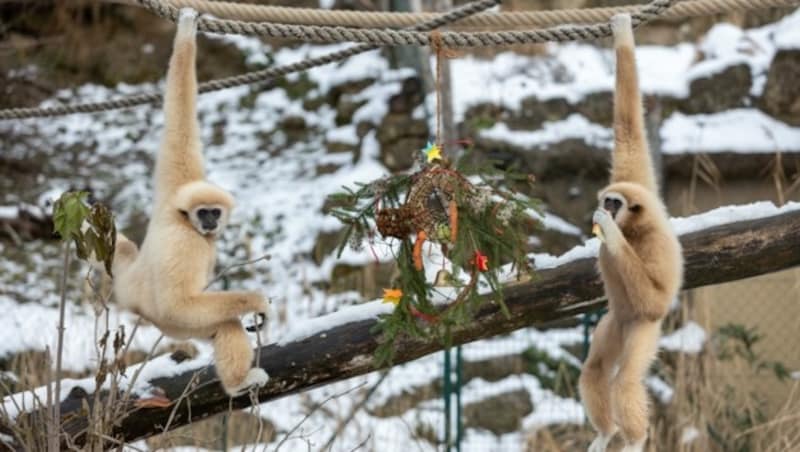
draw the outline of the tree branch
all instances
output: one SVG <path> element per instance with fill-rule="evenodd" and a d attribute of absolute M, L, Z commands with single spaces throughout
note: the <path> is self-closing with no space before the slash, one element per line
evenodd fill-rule
<path fill-rule="evenodd" d="M 681 236 L 686 264 L 684 289 L 743 279 L 800 265 L 800 211 L 796 210 L 771 217 L 716 226 Z M 260 349 L 260 363 L 271 377 L 269 383 L 258 392 L 258 400 L 265 402 L 376 370 L 371 359 L 379 340 L 371 331 L 378 320 L 370 318 L 336 326 L 303 339 L 283 345 L 271 344 Z M 583 258 L 551 269 L 539 270 L 535 281 L 507 286 L 504 291 L 505 301 L 511 315 L 507 319 L 493 302 L 485 304 L 473 321 L 453 332 L 454 344 L 460 344 L 511 332 L 517 329 L 545 324 L 598 308 L 602 305 L 602 285 L 596 270 L 594 258 Z M 200 371 L 196 387 L 178 407 L 133 409 L 120 422 L 112 436 L 128 441 L 162 432 L 158 425 L 165 425 L 173 410 L 172 428 L 184 425 L 191 421 L 226 411 L 229 406 L 228 398 L 216 380 L 212 367 L 192 369 L 174 377 L 151 379 L 151 384 L 162 389 L 170 401 L 178 399 L 195 372 Z M 62 404 L 66 432 L 75 435 L 74 442 L 82 444 L 87 420 L 82 411 L 83 403 L 93 403 L 95 395 L 73 390 Z M 442 346 L 438 341 L 404 338 L 396 344 L 395 363 L 400 364 L 440 350 Z M 233 408 L 242 408 L 252 404 L 251 399 L 245 395 L 231 401 Z"/>

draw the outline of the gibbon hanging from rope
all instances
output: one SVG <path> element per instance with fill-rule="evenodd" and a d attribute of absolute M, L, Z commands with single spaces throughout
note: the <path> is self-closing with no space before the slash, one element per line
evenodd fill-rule
<path fill-rule="evenodd" d="M 681 246 L 670 224 L 665 206 L 660 198 L 645 133 L 641 95 L 639 90 L 630 15 L 619 15 L 611 18 L 616 56 L 616 79 L 614 115 L 614 131 L 615 139 L 610 185 L 599 192 L 599 206 L 594 215 L 594 231 L 602 242 L 598 261 L 609 309 L 595 329 L 588 356 L 580 376 L 580 394 L 590 420 L 598 432 L 598 436 L 589 447 L 590 452 L 604 452 L 613 435 L 619 430 L 625 442 L 624 452 L 642 451 L 647 438 L 648 420 L 648 401 L 643 379 L 655 356 L 661 331 L 661 322 L 682 285 L 683 263 Z"/>
<path fill-rule="evenodd" d="M 180 339 L 195 338 L 212 340 L 217 373 L 226 392 L 235 396 L 252 386 L 263 386 L 269 377 L 263 369 L 251 368 L 254 353 L 239 316 L 254 312 L 265 316 L 269 306 L 261 293 L 238 291 L 205 292 L 216 261 L 215 241 L 225 228 L 235 201 L 230 194 L 205 180 L 199 129 L 196 110 L 197 86 L 195 67 L 196 44 L 195 40 L 197 15 L 193 10 L 185 9 L 181 12 L 167 76 L 164 104 L 164 136 L 156 161 L 154 184 L 154 203 L 142 249 L 122 235 L 118 235 L 112 269 L 114 294 L 119 304 L 152 322 L 166 335 Z"/>

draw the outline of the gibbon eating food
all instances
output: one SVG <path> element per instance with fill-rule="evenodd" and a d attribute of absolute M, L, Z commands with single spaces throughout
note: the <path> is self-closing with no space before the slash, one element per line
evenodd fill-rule
<path fill-rule="evenodd" d="M 230 194 L 205 180 L 196 108 L 197 86 L 195 67 L 197 13 L 189 9 L 182 9 L 180 16 L 167 76 L 164 104 L 164 136 L 156 159 L 154 182 L 154 203 L 145 238 L 140 249 L 124 236 L 118 236 L 112 269 L 114 294 L 119 304 L 152 322 L 166 335 L 180 339 L 193 338 L 210 339 L 213 343 L 217 373 L 227 394 L 236 395 L 253 386 L 263 386 L 269 378 L 263 369 L 251 367 L 254 354 L 239 316 L 253 312 L 265 315 L 268 309 L 266 299 L 260 293 L 239 291 L 205 292 L 216 260 L 215 239 L 226 226 L 234 201 Z"/>
<path fill-rule="evenodd" d="M 656 354 L 662 320 L 682 285 L 683 261 L 680 244 L 670 225 L 666 208 L 660 198 L 646 139 L 641 96 L 638 85 L 633 34 L 629 15 L 616 15 L 612 20 L 616 58 L 616 78 L 614 116 L 615 142 L 612 161 L 611 184 L 599 192 L 599 207 L 592 216 L 601 240 L 598 263 L 608 302 L 608 312 L 599 322 L 594 332 L 588 357 L 582 368 L 579 385 L 581 397 L 589 418 L 599 435 L 588 448 L 590 452 L 604 451 L 614 434 L 619 430 L 624 440 L 626 452 L 642 451 L 647 438 L 648 420 L 648 398 L 643 379 Z"/>

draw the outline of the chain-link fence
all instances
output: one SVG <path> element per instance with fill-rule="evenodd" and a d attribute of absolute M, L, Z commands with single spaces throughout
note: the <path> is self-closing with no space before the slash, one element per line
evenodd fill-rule
<path fill-rule="evenodd" d="M 796 394 L 800 354 L 800 273 L 797 269 L 685 292 L 665 322 L 661 350 L 647 380 L 652 399 L 650 438 L 666 450 L 791 450 L 791 443 L 798 447 L 796 425 L 789 420 L 800 404 Z M 369 405 L 371 414 L 394 414 L 409 423 L 409 429 L 392 440 L 397 449 L 471 451 L 553 451 L 586 449 L 594 434 L 586 419 L 577 394 L 577 379 L 593 326 L 602 311 L 577 318 L 574 326 L 541 331 L 532 328 L 452 349 L 394 369 Z M 375 450 L 396 450 L 389 443 Z"/>

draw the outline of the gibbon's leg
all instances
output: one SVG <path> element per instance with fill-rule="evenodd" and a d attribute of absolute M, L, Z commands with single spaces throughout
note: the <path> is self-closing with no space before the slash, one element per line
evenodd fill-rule
<path fill-rule="evenodd" d="M 667 299 L 666 294 L 654 286 L 653 281 L 658 281 L 650 275 L 659 270 L 651 268 L 659 262 L 647 263 L 643 262 L 625 238 L 618 226 L 611 216 L 609 212 L 602 208 L 596 210 L 593 216 L 593 221 L 601 227 L 605 240 L 605 245 L 610 255 L 612 264 L 619 274 L 627 293 L 631 308 L 640 316 L 652 321 L 662 318 L 668 311 L 671 300 Z"/>
<path fill-rule="evenodd" d="M 251 368 L 254 356 L 248 337 L 240 321 L 232 320 L 220 324 L 213 338 L 214 355 L 216 370 L 222 384 L 228 394 L 232 396 L 238 395 L 250 387 L 255 386 L 260 387 L 267 383 L 269 378 L 266 372 L 260 368 Z"/>
<path fill-rule="evenodd" d="M 588 356 L 582 368 L 579 383 L 580 396 L 590 421 L 598 432 L 598 436 L 589 447 L 589 452 L 603 452 L 617 429 L 613 421 L 610 397 L 610 378 L 618 357 L 622 350 L 622 340 L 620 327 L 612 313 L 608 313 L 600 321 L 594 331 Z"/>
<path fill-rule="evenodd" d="M 226 291 L 224 292 L 206 292 L 190 296 L 184 301 L 172 304 L 167 312 L 163 312 L 164 322 L 176 328 L 192 330 L 197 329 L 207 329 L 224 322 L 237 319 L 242 315 L 253 312 L 266 314 L 268 309 L 266 301 L 260 293 L 240 291 Z"/>
<path fill-rule="evenodd" d="M 619 370 L 611 385 L 611 396 L 612 410 L 615 422 L 619 427 L 626 444 L 624 451 L 628 452 L 641 451 L 647 438 L 647 431 L 649 423 L 648 412 L 648 397 L 643 379 L 656 355 L 657 351 L 661 325 L 660 321 L 653 322 L 640 320 L 634 320 L 623 327 L 624 343 Z"/>
<path fill-rule="evenodd" d="M 614 106 L 614 129 L 615 145 L 611 175 L 611 182 L 629 181 L 641 184 L 652 192 L 657 192 L 656 180 L 645 131 L 642 100 L 638 80 L 635 53 L 635 46 L 630 16 L 626 14 L 618 14 L 611 19 L 616 57 L 616 80 Z"/>

